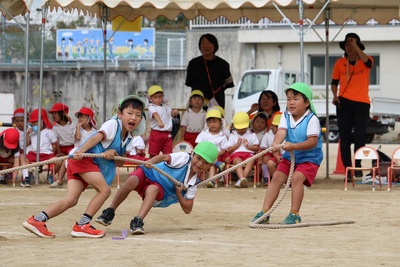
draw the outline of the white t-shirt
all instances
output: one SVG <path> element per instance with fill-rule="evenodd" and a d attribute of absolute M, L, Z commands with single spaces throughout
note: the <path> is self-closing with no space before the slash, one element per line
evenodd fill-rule
<path fill-rule="evenodd" d="M 312 116 L 307 126 L 307 131 L 306 135 L 309 136 L 319 136 L 321 129 L 319 121 L 317 117 L 318 116 Z M 304 118 L 306 116 L 309 114 L 310 110 L 308 110 L 296 121 L 295 122 L 289 110 L 288 113 L 289 113 L 290 125 L 291 128 L 295 128 Z M 280 121 L 280 123 L 278 129 L 286 129 L 287 131 L 287 122 L 286 117 L 282 114 Z"/>
<path fill-rule="evenodd" d="M 255 145 L 259 145 L 259 141 L 256 134 L 251 132 L 249 129 L 248 129 L 246 133 L 242 135 L 239 135 L 235 129 L 231 134 L 230 134 L 227 145 L 228 148 L 238 143 L 239 139 L 244 139 L 248 141 L 248 145 L 250 146 Z M 246 152 L 254 154 L 254 151 L 250 150 L 246 148 L 244 143 L 242 143 L 238 149 L 233 152 L 233 153 L 238 152 Z"/>
<path fill-rule="evenodd" d="M 197 191 L 197 187 L 196 182 L 198 178 L 198 174 L 196 173 L 190 180 L 188 176 L 189 176 L 191 165 L 191 161 L 188 165 L 188 168 L 185 177 L 184 181 L 184 185 L 187 189 L 187 191 L 185 195 L 184 196 L 185 199 L 190 200 L 194 199 Z M 174 153 L 170 153 L 170 160 L 169 164 L 167 163 L 168 166 L 175 168 L 180 168 L 184 166 L 190 158 L 191 157 L 188 153 L 184 152 L 178 152 Z"/>
<path fill-rule="evenodd" d="M 194 133 L 198 133 L 202 131 L 204 129 L 206 112 L 202 109 L 200 111 L 196 113 L 190 108 L 183 114 L 183 116 L 181 122 L 181 126 L 186 126 L 186 132 Z"/>
<path fill-rule="evenodd" d="M 209 131 L 209 129 L 205 130 L 203 130 L 197 137 L 195 141 L 196 145 L 197 144 L 204 141 L 208 141 L 212 143 L 217 146 L 218 151 L 220 151 L 223 149 L 227 149 L 227 144 L 228 140 L 224 133 L 221 131 L 217 134 L 211 134 Z"/>
<path fill-rule="evenodd" d="M 67 124 L 63 126 L 59 124 L 54 125 L 52 129 L 53 131 L 56 135 L 58 139 L 60 146 L 67 146 L 74 145 L 75 141 L 74 136 L 74 132 L 76 128 L 76 125 L 73 123 L 68 122 Z"/>
<path fill-rule="evenodd" d="M 160 106 L 155 105 L 151 103 L 150 102 L 148 108 L 149 116 L 151 119 L 151 129 L 161 131 L 171 131 L 172 129 L 172 118 L 171 114 L 172 110 L 171 109 L 167 104 L 163 104 Z M 158 127 L 158 123 L 157 122 L 153 117 L 153 113 L 157 113 L 159 116 L 164 125 L 164 128 L 162 128 Z"/>
<path fill-rule="evenodd" d="M 96 128 L 93 128 L 92 126 L 91 130 L 87 131 L 81 127 L 80 128 L 80 132 L 81 136 L 80 140 L 75 140 L 75 147 L 77 147 L 81 145 L 85 140 L 95 132 L 96 132 Z M 77 129 L 75 127 L 73 134 L 74 137 Z"/>
<path fill-rule="evenodd" d="M 128 145 L 126 149 L 126 152 L 133 156 L 137 155 L 137 149 L 142 150 L 146 149 L 145 148 L 145 144 L 143 138 L 140 136 L 135 136 Z"/>
<path fill-rule="evenodd" d="M 39 153 L 48 154 L 49 154 L 53 153 L 52 144 L 54 144 L 57 142 L 57 138 L 55 134 L 51 129 L 46 128 L 42 130 L 41 129 L 40 135 L 41 133 L 40 140 L 40 149 Z M 36 153 L 37 149 L 37 132 L 32 132 L 30 135 L 31 144 L 30 144 L 27 149 L 27 153 L 31 151 Z"/>

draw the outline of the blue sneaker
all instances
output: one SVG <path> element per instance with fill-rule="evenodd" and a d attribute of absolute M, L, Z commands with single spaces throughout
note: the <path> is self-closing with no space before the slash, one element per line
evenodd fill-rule
<path fill-rule="evenodd" d="M 54 180 L 53 175 L 48 175 L 47 177 L 47 181 L 48 181 L 50 185 L 54 183 Z"/>
<path fill-rule="evenodd" d="M 284 220 L 284 224 L 296 224 L 301 223 L 301 217 L 298 215 L 294 215 L 296 214 L 289 213 L 289 214 Z"/>
<path fill-rule="evenodd" d="M 221 172 L 223 171 L 225 167 L 225 163 L 223 162 L 218 161 L 214 163 L 214 166 L 219 170 L 217 171 Z"/>
<path fill-rule="evenodd" d="M 255 216 L 252 221 L 253 222 L 260 218 L 261 217 L 265 214 L 263 211 L 259 211 L 261 212 L 258 212 Z M 269 218 L 271 217 L 267 216 L 266 217 L 262 219 L 259 223 L 260 224 L 265 224 L 269 223 Z"/>

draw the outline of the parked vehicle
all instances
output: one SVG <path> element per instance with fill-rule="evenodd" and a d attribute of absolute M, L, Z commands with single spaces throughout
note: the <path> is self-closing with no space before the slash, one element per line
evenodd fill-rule
<path fill-rule="evenodd" d="M 281 108 L 284 109 L 286 105 L 286 97 L 284 90 L 293 83 L 300 80 L 300 73 L 295 71 L 289 71 L 281 69 L 253 69 L 244 72 L 233 95 L 233 111 L 248 111 L 252 103 L 257 103 L 259 97 L 262 91 L 267 90 L 273 91 L 277 94 Z M 376 134 L 384 134 L 394 129 L 396 120 L 400 119 L 400 99 L 385 98 L 379 97 L 371 98 L 370 121 L 367 129 L 366 142 L 371 144 Z M 339 142 L 338 126 L 335 107 L 329 100 L 329 142 L 334 143 Z M 321 127 L 325 127 L 327 119 L 326 116 L 326 99 L 313 99 L 313 103 L 320 121 Z"/>

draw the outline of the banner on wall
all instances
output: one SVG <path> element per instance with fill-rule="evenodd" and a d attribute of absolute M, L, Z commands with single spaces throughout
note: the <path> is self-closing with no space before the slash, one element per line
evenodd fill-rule
<path fill-rule="evenodd" d="M 65 61 L 66 60 L 76 61 L 77 60 L 86 60 L 90 61 L 97 60 L 103 60 L 104 54 L 104 47 L 102 31 L 101 29 L 62 29 L 57 31 L 57 54 L 56 59 Z M 112 60 L 154 60 L 155 56 L 155 32 L 154 28 L 142 28 L 141 32 L 117 32 L 113 35 L 114 32 L 110 31 L 107 32 L 107 59 Z"/>

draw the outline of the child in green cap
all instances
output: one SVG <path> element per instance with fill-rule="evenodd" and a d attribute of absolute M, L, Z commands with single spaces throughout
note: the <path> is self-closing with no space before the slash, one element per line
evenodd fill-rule
<path fill-rule="evenodd" d="M 143 227 L 144 223 L 143 220 L 146 216 L 152 207 L 167 207 L 172 204 L 179 203 L 183 211 L 188 215 L 192 210 L 199 180 L 198 174 L 208 170 L 213 162 L 217 159 L 219 153 L 217 148 L 213 143 L 205 141 L 198 144 L 191 155 L 185 152 L 180 152 L 158 155 L 146 161 L 155 165 L 180 182 L 182 183 L 178 186 L 163 175 L 152 168 L 141 166 L 131 173 L 127 180 L 117 192 L 109 208 L 105 209 L 102 213 L 96 220 L 100 224 L 107 226 L 111 224 L 118 206 L 127 198 L 131 191 L 135 191 L 141 196 L 143 201 L 137 215 L 131 220 L 130 227 L 132 235 L 141 235 L 145 233 Z"/>
<path fill-rule="evenodd" d="M 304 185 L 310 187 L 314 180 L 323 157 L 321 136 L 322 138 L 321 128 L 312 101 L 312 92 L 308 85 L 304 83 L 298 82 L 291 85 L 285 92 L 287 96 L 287 109 L 282 116 L 278 127 L 278 131 L 275 135 L 272 146 L 280 145 L 285 139 L 283 147 L 285 151 L 269 186 L 266 193 L 262 210 L 254 217 L 253 221 L 258 219 L 271 208 L 278 196 L 281 186 L 287 182 L 290 169 L 290 152 L 293 151 L 295 155 L 295 167 L 291 183 L 292 189 L 291 191 L 292 195 L 291 209 L 289 214 L 284 221 L 285 224 L 294 224 L 302 222 L 299 214 L 304 194 Z M 259 223 L 269 223 L 269 217 L 266 217 Z M 273 153 L 280 153 L 277 147 Z"/>

